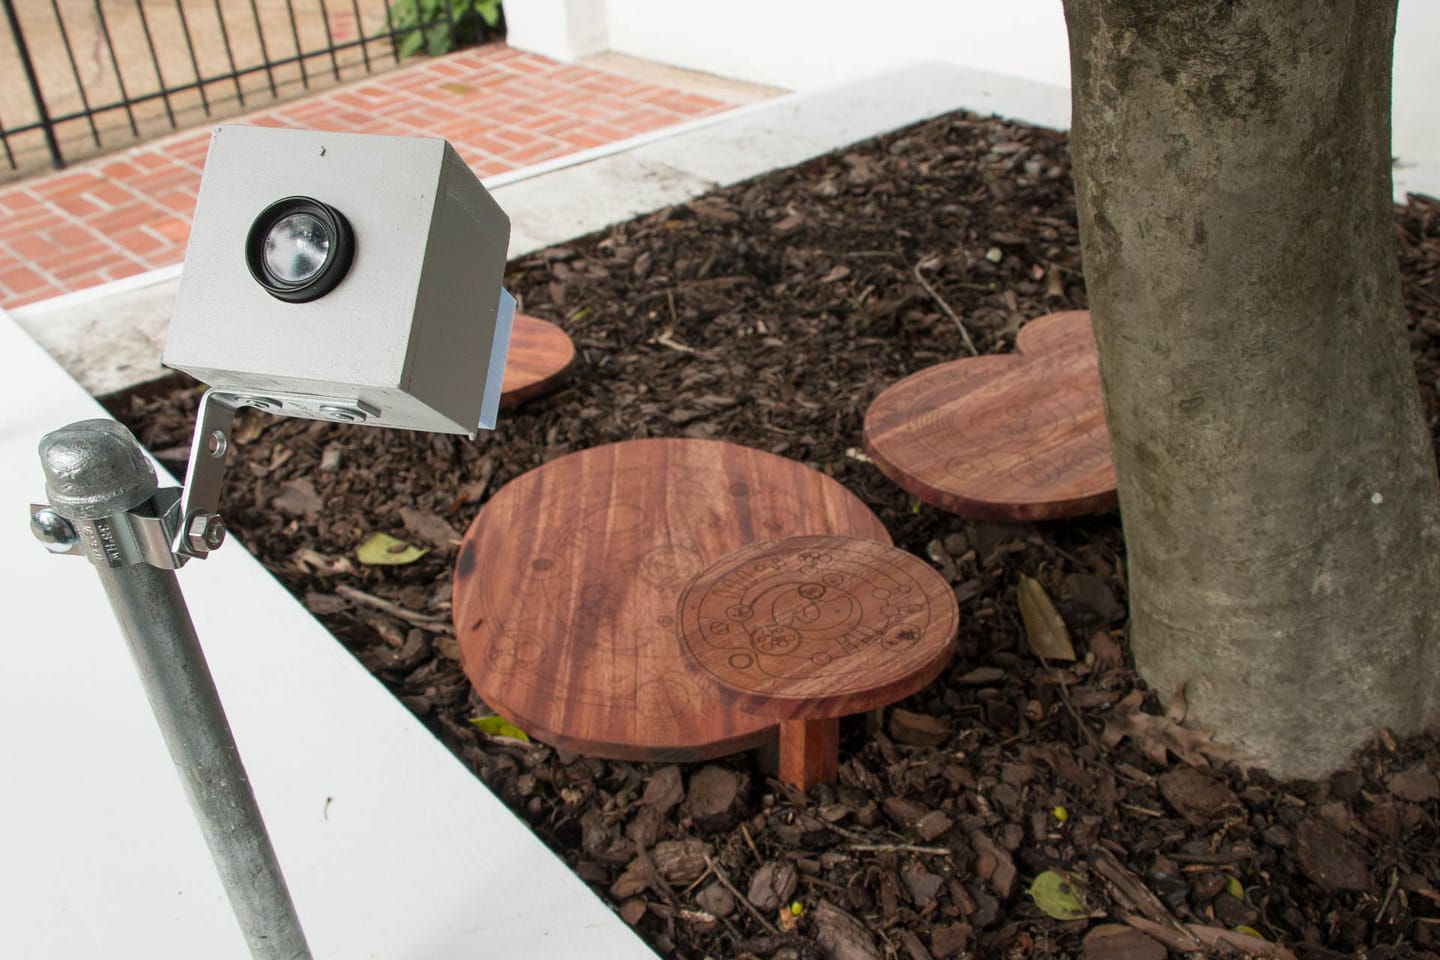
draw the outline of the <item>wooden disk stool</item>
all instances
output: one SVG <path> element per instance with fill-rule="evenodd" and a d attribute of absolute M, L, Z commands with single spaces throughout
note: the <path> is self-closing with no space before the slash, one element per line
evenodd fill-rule
<path fill-rule="evenodd" d="M 486 704 L 539 740 L 580 753 L 616 759 L 692 762 L 746 750 L 773 739 L 775 720 L 726 706 L 714 689 L 688 668 L 676 639 L 676 601 L 694 575 L 748 542 L 811 533 L 840 534 L 889 542 L 884 526 L 862 501 L 836 481 L 793 460 L 716 440 L 644 439 L 600 446 L 558 458 L 509 482 L 484 505 L 466 534 L 456 565 L 453 611 L 462 666 Z"/>
<path fill-rule="evenodd" d="M 570 337 L 555 324 L 529 315 L 515 314 L 513 321 L 500 402 L 502 407 L 510 407 L 550 392 L 563 382 L 575 360 L 575 349 Z"/>
<path fill-rule="evenodd" d="M 881 543 L 841 536 L 801 536 L 752 544 L 729 555 L 694 578 L 680 599 L 678 615 L 680 642 L 689 662 L 713 685 L 722 701 L 754 714 L 780 721 L 780 779 L 803 790 L 837 777 L 839 718 L 890 704 L 924 687 L 940 673 L 952 656 L 958 629 L 958 606 L 952 589 L 932 567 L 905 551 Z"/>
<path fill-rule="evenodd" d="M 926 503 L 969 518 L 994 521 L 1055 519 L 1114 509 L 1117 497 L 1098 369 L 1098 356 L 1088 311 L 1072 311 L 1035 318 L 1019 330 L 1015 354 L 960 359 L 924 369 L 891 385 L 876 398 L 865 415 L 864 444 L 879 469 L 899 486 Z"/>

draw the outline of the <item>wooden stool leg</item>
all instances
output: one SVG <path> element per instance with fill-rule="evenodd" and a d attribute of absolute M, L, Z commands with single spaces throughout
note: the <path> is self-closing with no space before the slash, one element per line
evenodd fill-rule
<path fill-rule="evenodd" d="M 806 792 L 818 783 L 830 783 L 836 781 L 838 770 L 839 718 L 812 720 L 789 720 L 781 722 L 779 741 L 779 776 L 781 780 Z"/>

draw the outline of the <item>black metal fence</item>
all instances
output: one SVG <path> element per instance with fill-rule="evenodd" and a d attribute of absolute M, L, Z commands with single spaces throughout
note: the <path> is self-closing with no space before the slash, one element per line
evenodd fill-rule
<path fill-rule="evenodd" d="M 482 41 L 504 31 L 495 0 L 2 0 L 9 31 L 0 33 L 0 178 L 8 179 L 75 160 L 387 68 L 413 49 L 445 50 L 453 39 Z"/>

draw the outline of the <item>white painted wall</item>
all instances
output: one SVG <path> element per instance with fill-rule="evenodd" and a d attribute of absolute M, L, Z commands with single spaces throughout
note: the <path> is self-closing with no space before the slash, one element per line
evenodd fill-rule
<path fill-rule="evenodd" d="M 798 90 L 831 85 L 876 74 L 892 68 L 934 60 L 1061 85 L 1068 84 L 1068 46 L 1059 0 L 896 0 L 884 4 L 866 0 L 710 0 L 605 0 L 611 50 L 729 77 Z M 507 0 L 506 8 L 529 2 L 533 0 Z"/>
<path fill-rule="evenodd" d="M 567 62 L 609 49 L 607 12 L 604 0 L 520 0 L 504 4 L 507 36 L 521 36 L 521 43 L 511 45 L 558 60 Z"/>
<path fill-rule="evenodd" d="M 1435 93 L 1440 90 L 1440 4 L 1433 0 L 1401 0 L 1395 45 L 1392 108 L 1392 150 L 1398 161 L 1395 177 L 1398 186 L 1412 182 L 1417 189 L 1440 195 L 1440 126 L 1440 108 Z"/>
<path fill-rule="evenodd" d="M 505 0 L 510 45 L 563 59 L 582 57 L 603 41 L 612 51 L 698 71 L 796 90 L 814 89 L 872 76 L 901 66 L 935 60 L 1061 86 L 1069 86 L 1068 45 L 1060 0 L 896 0 L 883 4 L 859 0 Z M 1440 88 L 1440 1 L 1401 0 L 1396 44 L 1394 84 L 1394 152 L 1400 160 L 1396 182 L 1440 183 L 1440 115 L 1433 92 Z"/>

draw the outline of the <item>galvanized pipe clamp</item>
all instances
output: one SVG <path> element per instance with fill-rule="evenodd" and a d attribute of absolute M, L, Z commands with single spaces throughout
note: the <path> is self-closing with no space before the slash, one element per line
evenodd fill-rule
<path fill-rule="evenodd" d="M 94 565 L 131 652 L 154 713 L 252 955 L 259 960 L 309 960 L 311 955 L 203 654 L 174 571 L 191 557 L 202 557 L 224 541 L 224 526 L 215 511 L 234 406 L 228 402 L 203 402 L 186 491 L 159 488 L 155 470 L 129 430 L 112 420 L 83 420 L 45 435 L 39 446 L 49 504 L 31 504 L 31 530 L 53 553 L 87 556 Z"/>

